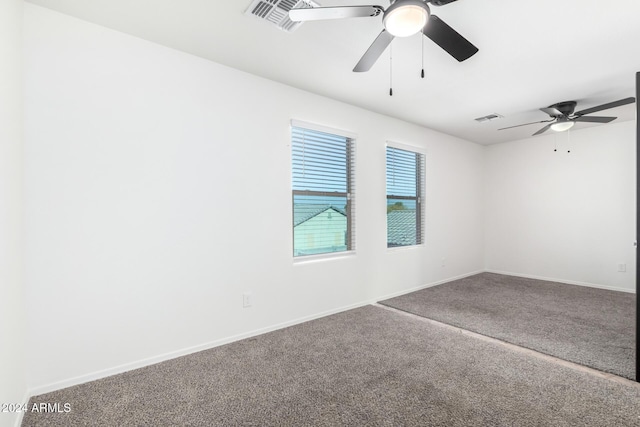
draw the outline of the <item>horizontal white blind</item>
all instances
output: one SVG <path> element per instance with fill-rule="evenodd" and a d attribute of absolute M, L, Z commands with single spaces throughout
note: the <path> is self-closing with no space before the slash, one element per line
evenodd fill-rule
<path fill-rule="evenodd" d="M 354 176 L 353 172 L 354 160 L 353 140 L 345 136 L 298 127 L 292 127 L 292 180 L 294 256 L 346 251 L 354 248 L 355 235 L 354 218 Z"/>
<path fill-rule="evenodd" d="M 415 197 L 417 193 L 417 176 L 418 164 L 417 159 L 420 154 L 392 147 L 387 147 L 387 196 L 410 196 Z"/>
<path fill-rule="evenodd" d="M 387 247 L 406 246 L 420 244 L 424 241 L 423 230 L 423 214 L 424 210 L 422 205 L 424 182 L 425 158 L 424 154 L 388 146 L 386 153 L 386 159 L 387 169 L 386 173 L 387 195 Z"/>
<path fill-rule="evenodd" d="M 309 190 L 330 192 L 334 191 L 346 193 L 348 182 L 347 176 L 349 149 L 349 140 L 344 137 L 298 128 L 292 128 L 293 190 Z"/>

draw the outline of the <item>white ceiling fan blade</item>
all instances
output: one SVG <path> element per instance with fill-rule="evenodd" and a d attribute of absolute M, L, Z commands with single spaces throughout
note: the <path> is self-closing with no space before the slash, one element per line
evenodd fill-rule
<path fill-rule="evenodd" d="M 523 126 L 527 126 L 533 124 L 546 123 L 551 121 L 553 120 L 543 120 L 545 121 L 540 121 L 528 123 L 512 126 L 501 128 L 497 129 L 499 130 L 503 130 L 510 129 Z"/>
<path fill-rule="evenodd" d="M 384 8 L 380 6 L 344 6 L 342 7 L 329 7 L 309 8 L 293 9 L 289 11 L 289 16 L 292 21 L 304 21 L 325 20 L 377 16 L 384 12 Z"/>
<path fill-rule="evenodd" d="M 532 135 L 532 136 L 536 136 L 541 134 L 545 132 L 550 129 L 553 123 L 551 123 L 542 128 Z"/>
<path fill-rule="evenodd" d="M 353 70 L 355 72 L 365 72 L 370 70 L 371 68 L 393 40 L 394 36 L 389 33 L 385 30 L 382 31 L 365 53 Z"/>

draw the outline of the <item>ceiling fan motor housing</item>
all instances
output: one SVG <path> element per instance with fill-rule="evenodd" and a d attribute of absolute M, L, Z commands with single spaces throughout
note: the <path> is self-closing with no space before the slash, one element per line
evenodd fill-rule
<path fill-rule="evenodd" d="M 567 117 L 573 114 L 577 103 L 576 101 L 564 101 L 566 102 L 561 102 L 550 106 L 547 108 L 554 108 L 559 111 L 561 112 L 564 117 Z M 560 116 L 556 116 L 554 117 L 558 117 Z"/>

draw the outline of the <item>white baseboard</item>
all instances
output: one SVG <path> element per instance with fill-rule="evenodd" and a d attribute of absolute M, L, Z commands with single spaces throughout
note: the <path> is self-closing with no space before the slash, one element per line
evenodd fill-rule
<path fill-rule="evenodd" d="M 32 397 L 92 381 L 159 363 L 168 360 L 205 350 L 266 333 L 291 326 L 375 303 L 379 301 L 452 281 L 480 273 L 483 271 L 477 271 L 431 283 L 395 293 L 326 311 L 288 321 L 210 342 L 144 359 L 64 380 L 33 388 L 29 390 L 28 397 Z"/>
<path fill-rule="evenodd" d="M 207 343 L 171 352 L 102 370 L 41 386 L 35 387 L 29 390 L 28 396 L 32 397 L 92 381 L 159 363 L 168 360 L 206 350 L 237 341 L 266 333 L 298 324 L 356 308 L 368 305 L 376 301 L 366 301 L 359 303 L 353 304 L 284 322 L 244 333 L 224 338 Z"/>
<path fill-rule="evenodd" d="M 357 303 L 299 318 L 225 338 L 148 358 L 60 381 L 29 389 L 24 400 L 28 403 L 29 398 L 35 396 L 92 381 L 159 363 L 168 360 L 205 350 L 291 326 L 368 305 L 423 289 L 439 285 L 485 272 L 548 281 L 633 293 L 631 290 L 604 286 L 595 284 L 529 275 L 493 270 L 479 270 L 425 284 L 409 289 L 400 291 Z M 19 427 L 22 421 L 23 414 L 19 415 L 15 425 Z"/>
<path fill-rule="evenodd" d="M 17 416 L 14 421 L 14 427 L 20 427 L 22 423 L 24 416 L 25 412 L 20 412 L 16 414 L 18 415 Z M 25 404 L 28 404 L 30 398 L 30 394 L 28 390 L 24 396 L 21 402 Z"/>
<path fill-rule="evenodd" d="M 478 274 L 483 273 L 485 270 L 480 270 L 471 272 L 456 276 L 445 279 L 439 281 L 433 282 L 409 289 L 396 292 L 382 296 L 371 302 L 372 303 L 382 301 L 407 294 L 424 289 L 432 287 L 446 283 L 464 278 Z"/>
<path fill-rule="evenodd" d="M 532 275 L 511 272 L 507 272 L 498 270 L 486 269 L 485 272 L 524 278 L 547 281 L 555 282 L 573 285 L 576 285 L 594 288 L 609 290 L 635 294 L 636 293 L 634 289 L 621 288 L 585 282 L 562 279 Z"/>

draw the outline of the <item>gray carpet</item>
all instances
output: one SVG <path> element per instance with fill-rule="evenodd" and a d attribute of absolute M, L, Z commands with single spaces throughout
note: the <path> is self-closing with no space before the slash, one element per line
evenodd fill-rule
<path fill-rule="evenodd" d="M 560 358 L 631 379 L 635 378 L 635 294 L 487 273 L 483 273 L 384 301 L 381 304 L 449 324 Z"/>
<path fill-rule="evenodd" d="M 640 426 L 640 386 L 631 382 L 623 384 L 574 370 L 426 322 L 420 319 L 373 306 L 367 306 L 104 379 L 32 398 L 30 402 L 58 402 L 72 405 L 69 413 L 26 413 L 23 426 L 415 426 Z"/>

